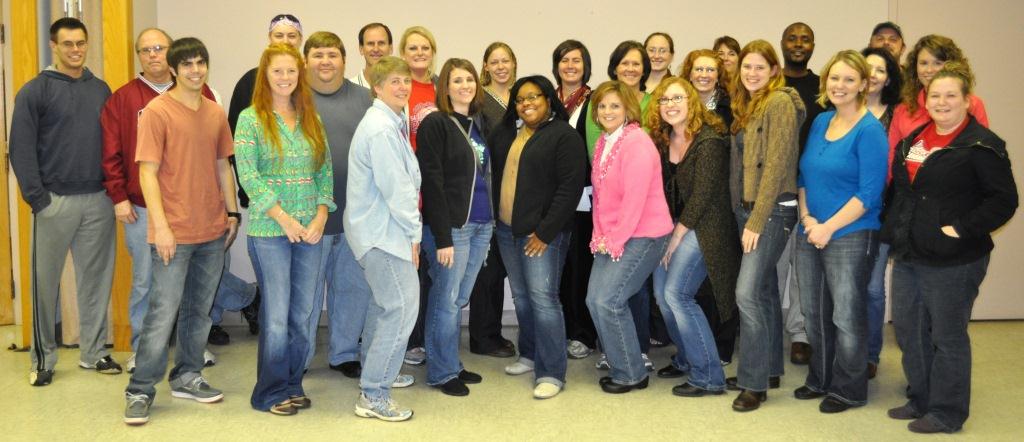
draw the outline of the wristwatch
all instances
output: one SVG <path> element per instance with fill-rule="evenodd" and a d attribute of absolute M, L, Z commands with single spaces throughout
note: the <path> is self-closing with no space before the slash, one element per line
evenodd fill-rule
<path fill-rule="evenodd" d="M 240 223 L 241 219 L 241 214 L 238 212 L 234 212 L 228 211 L 227 214 L 228 217 L 231 217 L 237 219 Z"/>

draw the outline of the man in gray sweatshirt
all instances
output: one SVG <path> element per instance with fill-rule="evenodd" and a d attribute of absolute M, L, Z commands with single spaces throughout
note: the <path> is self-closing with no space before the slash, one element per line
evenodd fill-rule
<path fill-rule="evenodd" d="M 16 96 L 10 134 L 10 159 L 23 197 L 33 211 L 31 277 L 29 283 L 32 290 L 33 318 L 32 368 L 29 377 L 30 385 L 41 386 L 51 384 L 57 359 L 55 332 L 60 276 L 70 247 L 75 266 L 80 328 L 80 367 L 106 374 L 119 374 L 122 370 L 104 346 L 107 335 L 108 310 L 114 266 L 115 224 L 111 201 L 104 193 L 102 163 L 102 131 L 99 120 L 102 107 L 111 93 L 106 83 L 96 77 L 84 66 L 88 47 L 88 33 L 82 22 L 73 18 L 61 18 L 50 27 L 50 44 L 56 62 L 23 86 Z"/>

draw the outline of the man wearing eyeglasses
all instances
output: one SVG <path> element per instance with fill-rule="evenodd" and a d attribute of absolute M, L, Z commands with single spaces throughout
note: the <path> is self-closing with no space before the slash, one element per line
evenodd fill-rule
<path fill-rule="evenodd" d="M 74 257 L 80 325 L 80 367 L 106 374 L 120 374 L 122 369 L 106 348 L 108 310 L 114 266 L 115 227 L 111 201 L 104 194 L 101 160 L 102 133 L 99 121 L 101 108 L 111 92 L 107 84 L 93 75 L 85 65 L 88 46 L 88 32 L 80 20 L 62 17 L 50 26 L 50 45 L 55 62 L 22 87 L 16 96 L 10 134 L 10 159 L 24 199 L 33 211 L 31 280 L 33 315 L 32 366 L 28 382 L 35 387 L 51 384 L 57 360 L 55 330 L 60 279 L 69 247 Z"/>
<path fill-rule="evenodd" d="M 136 352 L 143 321 L 149 304 L 148 297 L 151 280 L 151 262 L 150 247 L 147 241 L 147 211 L 139 180 L 139 167 L 135 160 L 138 116 L 150 101 L 170 89 L 174 82 L 166 59 L 167 51 L 173 40 L 163 29 L 149 28 L 142 31 L 136 39 L 135 47 L 142 72 L 111 95 L 104 106 L 100 119 L 103 131 L 103 159 L 104 185 L 108 196 L 114 205 L 113 212 L 116 219 L 123 223 L 126 244 L 132 259 L 132 287 L 129 298 L 129 319 L 132 333 L 131 346 L 133 353 L 125 365 L 129 373 L 134 372 Z M 204 84 L 202 94 L 207 98 L 219 102 L 217 93 Z M 209 366 L 215 362 L 213 354 L 205 351 L 204 359 Z M 250 302 L 255 296 L 255 286 L 248 288 Z M 225 272 L 224 279 L 234 276 Z M 242 287 L 249 286 L 242 281 Z"/>

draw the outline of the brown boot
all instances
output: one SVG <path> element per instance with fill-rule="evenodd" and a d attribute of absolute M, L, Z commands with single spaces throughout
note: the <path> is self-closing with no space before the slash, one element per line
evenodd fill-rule
<path fill-rule="evenodd" d="M 763 401 L 764 403 L 767 399 L 767 392 L 755 392 L 747 390 L 742 390 L 741 392 L 734 401 L 732 405 L 733 410 L 739 412 L 744 412 L 756 410 Z"/>
<path fill-rule="evenodd" d="M 796 365 L 808 365 L 812 353 L 812 348 L 808 343 L 796 342 L 791 343 L 791 362 Z"/>

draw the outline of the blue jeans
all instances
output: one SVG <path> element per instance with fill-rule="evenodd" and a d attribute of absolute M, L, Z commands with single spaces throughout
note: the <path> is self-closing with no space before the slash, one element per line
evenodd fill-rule
<path fill-rule="evenodd" d="M 967 328 L 979 287 L 986 274 L 990 256 L 986 255 L 973 262 L 956 266 L 940 267 L 898 260 L 894 261 L 892 277 L 892 316 L 897 341 L 903 353 L 902 364 L 909 387 L 909 405 L 918 412 L 942 424 L 948 432 L 958 431 L 969 416 L 971 380 L 971 346 Z"/>
<path fill-rule="evenodd" d="M 432 285 L 429 293 L 425 324 L 425 337 L 427 380 L 428 385 L 441 385 L 457 377 L 464 367 L 459 359 L 460 321 L 462 308 L 468 304 L 477 275 L 487 255 L 493 230 L 492 223 L 468 223 L 461 228 L 451 228 L 454 256 L 451 268 L 441 265 L 437 260 L 437 248 L 434 237 L 429 228 L 424 229 L 422 245 L 427 258 Z"/>
<path fill-rule="evenodd" d="M 772 289 L 771 285 L 777 285 L 775 275 L 777 264 L 796 221 L 796 207 L 776 204 L 767 222 L 763 228 L 754 251 L 743 255 L 737 281 L 736 298 L 740 316 L 741 337 L 739 347 L 738 384 L 740 388 L 756 392 L 768 391 L 769 376 L 781 376 L 784 372 L 782 345 L 782 325 L 781 302 L 776 289 Z M 748 210 L 741 208 L 736 212 L 737 222 L 741 233 L 750 215 Z"/>
<path fill-rule="evenodd" d="M 251 304 L 255 298 L 257 292 L 257 288 L 256 284 L 248 283 L 230 272 L 230 253 L 226 252 L 225 257 L 224 269 L 222 275 L 210 314 L 213 325 L 219 325 L 222 320 L 223 311 L 239 311 Z"/>
<path fill-rule="evenodd" d="M 157 253 L 154 246 L 150 246 L 152 277 L 149 300 L 144 319 L 136 353 L 136 367 L 126 391 L 135 394 L 142 393 L 154 398 L 156 383 L 160 382 L 167 368 L 168 346 L 172 330 L 177 327 L 175 364 L 170 372 L 169 379 L 181 379 L 184 383 L 200 375 L 204 364 L 203 354 L 211 325 L 209 313 L 223 268 L 224 250 L 224 236 L 214 240 L 197 244 L 177 244 L 174 256 L 166 266 Z"/>
<path fill-rule="evenodd" d="M 812 391 L 823 393 L 849 405 L 863 405 L 867 402 L 868 382 L 866 361 L 867 355 L 867 286 L 878 243 L 877 230 L 859 230 L 831 240 L 820 250 L 808 242 L 805 233 L 798 234 L 796 246 L 796 273 L 801 295 L 801 305 L 808 339 L 813 351 L 805 384 Z"/>
<path fill-rule="evenodd" d="M 251 407 L 264 411 L 292 396 L 305 395 L 302 385 L 305 357 L 312 342 L 309 333 L 308 325 L 314 312 L 313 300 L 317 282 L 321 280 L 323 257 L 325 247 L 323 241 L 313 244 L 303 242 L 291 243 L 286 236 L 264 237 L 247 236 L 249 253 L 262 293 L 259 319 L 261 330 L 259 336 L 257 378 L 251 397 Z"/>
<path fill-rule="evenodd" d="M 688 384 L 707 390 L 722 391 L 725 387 L 725 378 L 714 338 L 705 314 L 694 299 L 707 274 L 702 252 L 699 245 L 695 231 L 689 230 L 673 253 L 667 269 L 659 264 L 654 272 L 654 285 L 670 336 L 676 342 L 677 353 L 672 362 L 678 369 L 689 368 Z"/>
<path fill-rule="evenodd" d="M 498 222 L 495 232 L 500 252 L 507 271 L 519 326 L 518 342 L 520 358 L 534 362 L 535 383 L 551 383 L 560 387 L 564 385 L 567 366 L 566 337 L 563 312 L 559 298 L 560 280 L 572 233 L 565 231 L 560 233 L 550 242 L 542 255 L 537 257 L 527 257 L 523 251 L 529 237 L 515 237 L 508 225 Z"/>
<path fill-rule="evenodd" d="M 877 365 L 880 361 L 880 354 L 883 344 L 883 330 L 886 300 L 885 283 L 885 271 L 888 263 L 890 244 L 879 242 L 878 253 L 874 260 L 870 278 L 867 289 L 868 297 L 868 352 L 867 361 Z"/>
<path fill-rule="evenodd" d="M 135 223 L 130 224 L 124 223 L 124 239 L 132 261 L 132 285 L 129 300 L 129 319 L 132 333 L 131 338 L 131 347 L 133 352 L 137 352 L 139 340 L 142 332 L 143 323 L 149 302 L 148 294 L 150 289 L 152 274 L 152 259 L 150 255 L 150 246 L 147 240 L 147 208 L 133 205 L 137 218 Z"/>
<path fill-rule="evenodd" d="M 328 250 L 325 270 L 326 284 L 318 284 L 314 306 L 322 306 L 326 289 L 329 340 L 328 364 L 333 365 L 360 360 L 360 339 L 363 332 L 368 307 L 372 294 L 362 269 L 356 260 L 343 232 L 333 235 L 324 235 L 322 240 Z M 312 336 L 316 336 L 315 332 L 320 316 L 315 311 L 310 326 Z M 314 354 L 312 346 L 306 361 L 307 368 Z"/>
<path fill-rule="evenodd" d="M 382 401 L 390 398 L 391 385 L 398 375 L 402 364 L 409 337 L 415 324 L 419 309 L 419 281 L 416 269 L 410 261 L 404 260 L 374 247 L 359 260 L 372 294 L 372 299 L 367 312 L 363 344 L 365 355 L 360 382 L 361 392 L 372 401 Z"/>
<path fill-rule="evenodd" d="M 596 254 L 588 286 L 587 305 L 593 319 L 608 360 L 611 378 L 618 384 L 633 385 L 643 381 L 648 375 L 643 361 L 635 324 L 628 303 L 633 296 L 650 296 L 646 293 L 637 293 L 663 257 L 669 235 L 655 238 L 630 238 L 625 244 L 623 253 L 619 260 L 614 262 L 608 254 Z"/>

